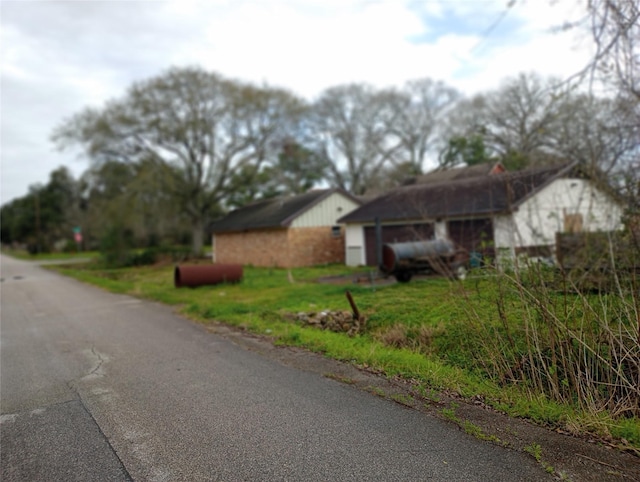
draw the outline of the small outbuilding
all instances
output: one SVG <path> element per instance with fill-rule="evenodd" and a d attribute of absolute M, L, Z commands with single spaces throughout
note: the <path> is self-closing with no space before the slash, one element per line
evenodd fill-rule
<path fill-rule="evenodd" d="M 217 263 L 227 263 L 268 267 L 298 267 L 334 263 L 344 263 L 345 243 L 345 233 L 344 226 L 336 221 L 360 206 L 361 202 L 345 191 L 338 189 L 321 189 L 290 197 L 262 200 L 230 212 L 227 216 L 211 225 L 213 261 Z"/>
<path fill-rule="evenodd" d="M 577 162 L 558 166 L 542 167 L 513 172 L 505 172 L 501 169 L 490 169 L 483 174 L 469 176 L 444 175 L 440 178 L 396 189 L 369 202 L 338 220 L 346 225 L 346 265 L 376 265 L 376 220 L 381 225 L 381 243 L 390 243 L 434 239 L 449 239 L 472 253 L 472 260 L 487 259 L 512 260 L 521 255 L 542 258 L 554 258 L 556 232 L 605 231 L 621 229 L 623 209 L 603 181 L 589 174 Z"/>

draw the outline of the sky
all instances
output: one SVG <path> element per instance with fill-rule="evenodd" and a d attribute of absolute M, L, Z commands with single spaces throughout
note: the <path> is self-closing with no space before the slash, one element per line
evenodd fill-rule
<path fill-rule="evenodd" d="M 558 26 L 585 16 L 584 0 L 184 0 L 0 0 L 0 204 L 25 195 L 32 184 L 47 184 L 51 171 L 65 165 L 77 179 L 91 164 L 77 149 L 59 151 L 49 138 L 55 127 L 86 107 L 101 107 L 109 100 L 123 97 L 130 84 L 159 75 L 171 67 L 197 66 L 229 77 L 288 89 L 312 102 L 327 87 L 361 81 L 377 87 L 400 86 L 407 81 L 426 77 L 442 81 L 469 96 L 498 88 L 503 80 L 522 72 L 537 72 L 544 76 L 567 77 L 581 69 L 588 61 L 591 46 L 587 37 L 573 30 L 559 31 Z"/>

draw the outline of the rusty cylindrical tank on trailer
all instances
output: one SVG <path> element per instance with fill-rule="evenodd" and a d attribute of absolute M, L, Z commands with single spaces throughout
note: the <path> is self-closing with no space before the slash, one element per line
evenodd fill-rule
<path fill-rule="evenodd" d="M 464 279 L 469 258 L 469 253 L 448 239 L 437 239 L 435 240 L 384 244 L 382 252 L 382 263 L 379 270 L 388 275 L 393 275 L 399 282 L 408 282 L 415 273 L 438 273 L 445 276 L 458 279 Z"/>
<path fill-rule="evenodd" d="M 381 268 L 384 272 L 391 273 L 395 272 L 402 267 L 403 262 L 410 263 L 417 259 L 433 257 L 453 256 L 457 250 L 453 242 L 445 239 L 435 239 L 437 240 L 409 242 L 385 244 L 383 247 L 383 260 Z"/>
<path fill-rule="evenodd" d="M 242 265 L 236 264 L 215 264 L 211 265 L 177 265 L 174 270 L 174 284 L 176 288 L 185 287 L 196 287 L 206 285 L 213 285 L 221 283 L 232 283 L 241 281 L 243 274 L 243 269 Z"/>

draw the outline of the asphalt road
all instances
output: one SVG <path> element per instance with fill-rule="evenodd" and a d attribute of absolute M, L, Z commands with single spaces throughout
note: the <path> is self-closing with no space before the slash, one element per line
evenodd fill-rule
<path fill-rule="evenodd" d="M 367 480 L 386 481 L 433 480 L 487 481 L 544 480 L 549 477 L 531 457 L 475 439 L 447 423 L 325 377 L 267 359 L 174 314 L 171 308 L 104 291 L 57 275 L 31 263 L 1 257 L 0 447 L 2 480 L 91 481 L 129 480 L 146 481 L 202 480 L 301 481 Z"/>

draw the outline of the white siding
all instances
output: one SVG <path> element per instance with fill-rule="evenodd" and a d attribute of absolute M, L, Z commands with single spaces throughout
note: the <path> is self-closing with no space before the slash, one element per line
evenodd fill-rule
<path fill-rule="evenodd" d="M 565 215 L 571 215 L 580 214 L 582 218 L 582 231 L 612 230 L 621 229 L 621 222 L 622 210 L 611 198 L 588 181 L 579 179 L 558 179 L 531 198 L 523 203 L 514 214 L 512 224 L 504 227 L 511 230 L 511 239 L 518 246 L 528 246 L 551 245 L 555 244 L 555 233 L 564 231 Z M 500 243 L 507 237 L 501 232 Z M 496 245 L 500 246 L 497 238 Z"/>
<path fill-rule="evenodd" d="M 510 214 L 497 216 L 493 217 L 494 243 L 498 265 L 503 267 L 511 263 L 516 258 L 515 249 L 518 246 L 523 246 L 522 240 L 516 227 L 513 215 Z"/>
<path fill-rule="evenodd" d="M 513 248 L 516 246 L 522 246 L 522 241 L 515 227 L 514 219 L 512 215 L 502 215 L 493 217 L 494 241 L 495 248 Z"/>
<path fill-rule="evenodd" d="M 346 262 L 347 266 L 357 266 L 365 264 L 364 230 L 364 225 L 356 224 L 346 225 L 345 245 L 346 253 Z"/>
<path fill-rule="evenodd" d="M 295 228 L 306 227 L 311 227 L 332 226 L 337 224 L 337 219 L 344 216 L 360 206 L 357 203 L 345 196 L 339 193 L 332 193 L 331 195 L 314 206 L 310 209 L 299 216 L 292 222 L 291 227 Z"/>
<path fill-rule="evenodd" d="M 583 231 L 614 230 L 621 229 L 622 209 L 612 198 L 596 187 L 589 180 L 573 179 L 558 179 L 526 201 L 512 214 L 500 215 L 493 217 L 494 241 L 499 257 L 515 258 L 515 247 L 554 246 L 556 232 L 563 232 L 565 214 L 571 215 L 578 214 L 582 215 L 582 227 Z M 346 259 L 349 266 L 365 265 L 365 251 L 364 224 L 353 224 L 346 227 Z M 434 222 L 435 237 L 439 239 L 448 237 L 447 221 Z M 393 224 L 409 224 L 411 221 L 401 221 Z"/>
<path fill-rule="evenodd" d="M 365 264 L 364 259 L 364 249 L 359 246 L 347 246 L 346 249 L 346 266 L 354 267 L 361 266 Z"/>
<path fill-rule="evenodd" d="M 448 239 L 448 235 L 447 222 L 445 221 L 438 221 L 434 223 L 434 233 L 435 239 Z"/>
<path fill-rule="evenodd" d="M 558 179 L 526 201 L 512 214 L 496 216 L 493 220 L 494 230 L 494 241 L 500 264 L 515 259 L 515 248 L 546 246 L 554 248 L 556 232 L 565 232 L 565 215 L 581 215 L 582 231 L 608 231 L 621 229 L 622 208 L 607 195 L 587 180 L 575 179 Z"/>

